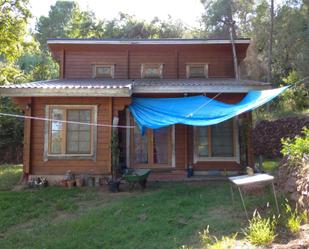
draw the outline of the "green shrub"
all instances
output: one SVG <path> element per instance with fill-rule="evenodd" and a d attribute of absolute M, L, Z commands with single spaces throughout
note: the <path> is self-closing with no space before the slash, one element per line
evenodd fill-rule
<path fill-rule="evenodd" d="M 255 210 L 253 217 L 249 222 L 249 226 L 245 229 L 244 233 L 247 240 L 256 245 L 266 245 L 270 244 L 274 240 L 276 236 L 275 232 L 276 220 L 274 216 L 272 219 L 270 217 L 266 218 L 262 218 L 259 213 Z"/>
<path fill-rule="evenodd" d="M 300 162 L 305 155 L 309 155 L 309 129 L 305 126 L 302 131 L 303 136 L 297 136 L 293 139 L 289 138 L 283 139 L 281 141 L 283 146 L 281 152 L 284 156 L 287 156 L 292 163 L 296 163 Z"/>
<path fill-rule="evenodd" d="M 237 232 L 236 234 L 235 234 L 231 237 L 224 236 L 220 239 L 216 239 L 218 238 L 215 236 L 211 236 L 209 232 L 209 226 L 206 226 L 208 227 L 201 232 L 199 232 L 200 239 L 203 246 L 203 248 L 210 249 L 226 249 L 233 248 L 233 247 L 236 243 Z"/>
<path fill-rule="evenodd" d="M 299 232 L 301 224 L 307 220 L 307 213 L 306 211 L 300 212 L 298 210 L 296 205 L 296 207 L 293 211 L 292 208 L 287 201 L 285 205 L 286 221 L 286 226 L 289 230 L 291 232 L 295 234 Z"/>
<path fill-rule="evenodd" d="M 234 248 L 235 244 L 236 244 L 236 240 L 237 234 L 235 234 L 231 237 L 223 236 L 220 240 L 216 240 L 216 242 L 212 244 L 209 248 L 210 249 L 229 249 Z"/>
<path fill-rule="evenodd" d="M 209 247 L 211 244 L 213 240 L 213 237 L 210 235 L 209 230 L 209 225 L 201 232 L 199 232 L 199 236 L 202 244 L 204 247 Z"/>
<path fill-rule="evenodd" d="M 185 245 L 183 245 L 178 249 L 193 249 L 193 247 Z"/>

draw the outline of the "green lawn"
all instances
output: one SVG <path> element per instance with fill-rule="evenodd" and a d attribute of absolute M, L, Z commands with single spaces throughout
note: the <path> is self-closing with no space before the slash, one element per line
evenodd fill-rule
<path fill-rule="evenodd" d="M 239 202 L 232 207 L 229 184 L 225 182 L 201 182 L 189 183 L 184 182 L 180 183 L 153 183 L 143 192 L 137 190 L 130 194 L 125 188 L 121 193 L 111 194 L 104 190 L 89 189 L 85 188 L 79 189 L 64 189 L 57 187 L 49 187 L 45 189 L 14 191 L 0 191 L 0 249 L 29 248 L 113 248 L 117 249 L 126 248 L 179 248 L 182 244 L 190 245 L 195 248 L 199 247 L 198 233 L 209 225 L 211 233 L 219 237 L 223 235 L 230 235 L 236 232 L 240 232 L 247 224 L 242 208 Z M 255 207 L 265 211 L 267 201 L 272 200 L 267 191 L 266 195 L 245 197 L 251 213 Z M 0 173 L 0 186 L 4 185 L 6 174 Z M 1 173 L 4 168 L 0 168 Z M 8 185 L 12 186 L 13 182 Z"/>

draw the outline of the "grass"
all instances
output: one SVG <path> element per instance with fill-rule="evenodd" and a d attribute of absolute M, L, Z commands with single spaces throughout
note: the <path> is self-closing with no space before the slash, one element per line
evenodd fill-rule
<path fill-rule="evenodd" d="M 137 190 L 132 193 L 125 191 L 115 194 L 111 194 L 106 191 L 85 188 L 65 189 L 57 187 L 49 187 L 44 189 L 16 191 L 0 190 L 0 249 L 29 248 L 115 248 L 119 249 L 126 248 L 178 248 L 182 245 L 189 245 L 195 248 L 200 246 L 198 232 L 204 229 L 209 225 L 212 234 L 219 237 L 234 234 L 247 224 L 245 216 L 239 200 L 232 206 L 229 186 L 227 182 L 204 182 L 184 183 L 153 183 L 143 192 Z M 261 209 L 265 208 L 267 201 L 273 200 L 267 191 L 263 196 L 246 196 L 246 202 L 251 213 L 257 207 Z M 0 174 L 0 182 L 3 182 L 4 174 Z"/>

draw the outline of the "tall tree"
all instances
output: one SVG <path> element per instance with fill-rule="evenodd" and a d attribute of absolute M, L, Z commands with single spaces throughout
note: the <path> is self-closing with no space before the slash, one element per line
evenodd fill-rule
<path fill-rule="evenodd" d="M 48 38 L 83 38 L 92 37 L 95 35 L 96 25 L 96 21 L 93 13 L 88 11 L 81 11 L 77 3 L 73 1 L 57 1 L 55 5 L 51 6 L 48 16 L 41 16 L 38 20 L 36 26 L 36 31 L 35 36 L 41 45 L 42 48 L 47 49 L 46 42 Z"/>
<path fill-rule="evenodd" d="M 31 15 L 28 6 L 28 0 L 0 0 L 0 59 L 7 61 L 12 61 L 16 58 L 21 54 L 21 47 L 25 37 L 26 33 L 26 26 L 27 22 Z"/>
<path fill-rule="evenodd" d="M 207 33 L 209 37 L 222 38 L 228 39 L 230 37 L 229 32 L 230 27 L 229 20 L 234 20 L 235 29 L 233 32 L 233 36 L 236 37 L 236 35 L 240 37 L 245 36 L 249 34 L 251 29 L 250 22 L 252 15 L 253 8 L 254 4 L 254 0 L 200 0 L 204 6 L 205 12 L 202 17 L 205 24 L 205 28 Z"/>
<path fill-rule="evenodd" d="M 239 79 L 238 65 L 237 56 L 234 39 L 236 39 L 236 32 L 235 25 L 236 23 L 234 19 L 237 15 L 236 7 L 239 2 L 231 0 L 220 0 L 216 1 L 208 0 L 202 0 L 202 2 L 205 6 L 206 13 L 204 17 L 207 26 L 212 27 L 212 30 L 209 30 L 211 35 L 216 35 L 222 38 L 226 38 L 229 37 L 231 42 L 233 59 L 234 69 L 234 74 L 236 79 Z"/>
<path fill-rule="evenodd" d="M 271 4 L 270 5 L 270 24 L 269 37 L 269 41 L 268 58 L 268 69 L 267 78 L 267 82 L 271 82 L 272 80 L 272 55 L 273 39 L 273 35 L 274 17 L 274 0 L 270 0 Z"/>

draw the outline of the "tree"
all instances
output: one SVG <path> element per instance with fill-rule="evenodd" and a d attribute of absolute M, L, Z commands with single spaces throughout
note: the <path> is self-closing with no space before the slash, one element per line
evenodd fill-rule
<path fill-rule="evenodd" d="M 202 0 L 205 5 L 206 12 L 207 12 L 204 18 L 206 20 L 206 24 L 214 26 L 212 31 L 215 34 L 221 33 L 223 39 L 227 34 L 231 42 L 232 48 L 234 67 L 234 74 L 236 79 L 239 79 L 238 65 L 236 49 L 234 39 L 236 39 L 235 21 L 234 16 L 236 15 L 236 11 L 235 7 L 236 5 L 236 1 L 228 0 L 222 0 L 216 1 L 208 0 L 210 1 Z"/>
<path fill-rule="evenodd" d="M 77 3 L 73 1 L 57 1 L 55 5 L 51 6 L 51 8 L 47 17 L 43 16 L 40 17 L 36 25 L 36 31 L 34 35 L 39 42 L 41 46 L 44 50 L 47 50 L 46 42 L 48 38 L 87 38 L 95 36 L 96 28 L 96 21 L 95 17 L 93 13 L 88 11 L 81 11 Z"/>
<path fill-rule="evenodd" d="M 233 36 L 236 37 L 236 35 L 239 37 L 245 36 L 249 34 L 251 30 L 250 22 L 252 15 L 253 10 L 254 2 L 253 0 L 201 0 L 202 4 L 204 5 L 205 13 L 202 17 L 205 25 L 205 29 L 208 34 L 209 38 L 222 38 L 229 39 L 230 35 L 229 36 L 230 22 L 232 20 L 234 20 L 235 29 L 233 32 Z"/>
<path fill-rule="evenodd" d="M 11 62 L 21 54 L 21 49 L 26 33 L 26 26 L 27 22 L 31 15 L 28 6 L 28 0 L 0 0 L 0 59 L 5 60 Z"/>
<path fill-rule="evenodd" d="M 270 5 L 270 23 L 269 40 L 268 58 L 268 67 L 267 82 L 271 82 L 272 80 L 272 55 L 273 39 L 273 35 L 274 17 L 274 0 L 270 0 L 271 4 Z"/>

